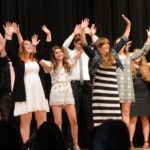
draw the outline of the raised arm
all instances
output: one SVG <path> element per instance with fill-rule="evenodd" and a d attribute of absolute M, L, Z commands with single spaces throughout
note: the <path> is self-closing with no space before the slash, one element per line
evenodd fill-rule
<path fill-rule="evenodd" d="M 123 19 L 126 23 L 126 28 L 124 33 L 120 40 L 113 48 L 113 50 L 114 48 L 116 52 L 120 52 L 118 51 L 122 49 L 122 48 L 128 41 L 129 36 L 131 28 L 131 23 L 129 19 L 123 15 L 122 16 Z"/>
<path fill-rule="evenodd" d="M 43 25 L 42 27 L 42 31 L 46 34 L 46 42 L 51 42 L 52 41 L 52 37 L 51 32 L 46 26 L 47 25 Z"/>
<path fill-rule="evenodd" d="M 43 69 L 45 73 L 49 73 L 53 70 L 53 66 L 52 62 L 48 61 L 42 59 L 42 61 L 41 59 L 39 63 Z"/>
<path fill-rule="evenodd" d="M 95 55 L 95 51 L 91 49 L 91 48 L 88 44 L 86 38 L 85 32 L 85 28 L 88 26 L 89 22 L 89 20 L 88 19 L 84 19 L 81 24 L 81 39 L 82 47 L 87 55 L 91 58 L 93 58 Z"/>
<path fill-rule="evenodd" d="M 12 27 L 14 28 L 14 32 L 17 36 L 19 44 L 22 44 L 23 42 L 23 38 L 21 34 L 19 25 L 15 24 L 17 23 L 12 23 Z"/>
<path fill-rule="evenodd" d="M 52 38 L 51 31 L 45 26 L 47 25 L 43 25 L 42 27 L 42 31 L 46 34 L 46 40 L 44 41 L 42 41 L 42 43 L 44 46 L 43 45 L 44 49 L 40 50 L 37 50 L 36 57 L 39 61 L 44 58 L 45 58 L 48 52 L 48 50 L 52 49 L 51 48 L 51 44 Z M 40 40 L 39 41 L 37 35 L 35 41 L 35 45 L 36 49 L 38 44 L 39 44 Z"/>
<path fill-rule="evenodd" d="M 122 15 L 123 18 L 126 23 L 126 28 L 124 33 L 123 36 L 128 39 L 130 34 L 131 26 L 131 21 L 124 15 Z"/>
<path fill-rule="evenodd" d="M 71 35 L 67 38 L 63 44 L 63 47 L 67 49 L 68 52 L 68 50 L 70 45 L 76 35 L 80 34 L 81 30 L 80 26 L 81 25 L 77 24 L 74 29 L 74 30 Z"/>
<path fill-rule="evenodd" d="M 3 26 L 5 31 L 5 35 L 6 43 L 5 42 L 6 45 L 5 46 L 8 57 L 10 58 L 14 65 L 17 65 L 20 59 L 19 60 L 18 52 L 13 50 L 13 44 L 12 37 L 13 33 L 15 33 L 14 29 L 11 23 L 8 22 L 4 25 Z"/>
<path fill-rule="evenodd" d="M 97 41 L 98 37 L 96 34 L 96 29 L 97 31 L 95 24 L 92 24 L 90 28 L 88 27 L 85 28 L 85 33 L 89 35 L 91 37 L 92 41 L 92 43 L 95 43 Z"/>
<path fill-rule="evenodd" d="M 149 52 L 150 48 L 150 27 L 149 30 L 145 30 L 147 31 L 147 38 L 146 42 L 145 42 L 143 47 L 141 48 L 143 49 L 139 49 L 141 50 L 135 53 L 131 56 L 131 60 L 134 60 L 142 56 L 143 55 L 145 55 Z"/>

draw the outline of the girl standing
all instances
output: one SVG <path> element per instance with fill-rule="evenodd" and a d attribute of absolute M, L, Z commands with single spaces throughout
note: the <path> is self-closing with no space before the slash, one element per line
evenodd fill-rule
<path fill-rule="evenodd" d="M 75 104 L 72 91 L 71 84 L 70 85 L 71 79 L 71 66 L 76 62 L 77 58 L 79 58 L 81 54 L 81 52 L 76 52 L 76 57 L 71 60 L 68 59 L 65 49 L 62 48 L 58 46 L 54 46 L 52 49 L 51 55 L 51 59 L 52 61 L 47 64 L 49 62 L 44 61 L 46 60 L 41 60 L 40 65 L 44 68 L 46 72 L 50 72 L 52 82 L 52 86 L 50 94 L 50 105 L 52 109 L 55 123 L 57 124 L 60 129 L 61 129 L 62 123 L 62 110 L 64 109 L 68 116 L 71 127 L 72 139 L 73 137 L 74 150 L 78 150 L 80 149 L 78 145 L 78 130 L 77 119 L 76 115 Z"/>

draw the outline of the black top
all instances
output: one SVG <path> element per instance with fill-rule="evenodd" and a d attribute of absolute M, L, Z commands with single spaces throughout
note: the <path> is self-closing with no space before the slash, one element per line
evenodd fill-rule
<path fill-rule="evenodd" d="M 10 59 L 11 60 L 14 67 L 15 75 L 15 81 L 14 85 L 13 92 L 12 96 L 14 101 L 17 102 L 21 102 L 26 101 L 26 96 L 24 80 L 25 67 L 25 63 L 20 59 L 17 52 L 16 52 L 12 49 L 13 43 L 13 41 L 11 40 L 6 40 L 6 48 L 7 54 Z M 45 42 L 46 47 L 44 51 L 43 49 L 43 52 L 42 52 L 38 50 L 37 49 L 36 58 L 39 62 L 42 58 L 42 54 L 43 56 L 44 52 L 51 48 L 50 43 L 51 42 Z"/>
<path fill-rule="evenodd" d="M 7 94 L 11 92 L 11 88 L 10 75 L 10 70 L 9 61 L 7 57 L 6 56 L 4 57 L 0 57 L 0 96 L 7 93 Z"/>

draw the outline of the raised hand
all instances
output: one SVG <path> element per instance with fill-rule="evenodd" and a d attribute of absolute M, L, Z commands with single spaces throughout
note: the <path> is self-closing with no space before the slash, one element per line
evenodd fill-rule
<path fill-rule="evenodd" d="M 91 36 L 96 34 L 97 29 L 95 25 L 96 24 L 92 24 L 90 28 L 91 32 Z"/>
<path fill-rule="evenodd" d="M 5 33 L 5 35 L 7 39 L 11 39 L 12 38 L 12 34 L 16 32 L 15 31 L 14 28 L 10 22 L 6 22 L 5 26 L 4 24 L 3 26 Z"/>
<path fill-rule="evenodd" d="M 52 41 L 52 37 L 51 32 L 46 26 L 47 25 L 43 25 L 42 28 L 43 32 L 46 33 L 47 36 L 46 39 L 47 42 L 51 42 Z"/>
<path fill-rule="evenodd" d="M 132 41 L 128 41 L 130 42 L 127 42 L 125 49 L 126 52 L 129 52 L 129 48 L 131 47 L 132 43 Z"/>
<path fill-rule="evenodd" d="M 41 41 L 39 40 L 38 39 L 38 35 L 36 34 L 34 34 L 31 39 L 32 43 L 32 45 L 36 47 L 39 43 Z"/>
<path fill-rule="evenodd" d="M 49 34 L 51 34 L 50 30 L 45 26 L 47 25 L 43 25 L 42 27 L 42 31 L 43 29 L 44 33 Z"/>
<path fill-rule="evenodd" d="M 16 25 L 18 24 L 14 22 L 13 21 L 12 26 L 14 29 L 14 33 L 18 34 L 19 32 L 20 34 L 20 29 L 19 25 Z"/>
<path fill-rule="evenodd" d="M 84 30 L 85 34 L 87 34 L 91 36 L 91 29 L 88 27 L 87 26 Z"/>
<path fill-rule="evenodd" d="M 122 17 L 127 24 L 127 25 L 131 25 L 131 22 L 123 13 Z"/>
<path fill-rule="evenodd" d="M 90 19 L 86 18 L 85 19 L 81 21 L 81 28 L 82 28 L 86 29 L 84 28 L 88 27 L 89 23 L 89 20 Z"/>
<path fill-rule="evenodd" d="M 81 33 L 81 25 L 79 24 L 77 24 L 74 29 L 73 34 L 74 36 Z"/>

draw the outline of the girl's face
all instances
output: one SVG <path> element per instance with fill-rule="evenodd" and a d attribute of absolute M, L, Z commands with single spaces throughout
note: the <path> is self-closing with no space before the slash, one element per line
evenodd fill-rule
<path fill-rule="evenodd" d="M 62 50 L 60 49 L 55 49 L 54 55 L 55 59 L 59 61 L 63 59 L 64 58 L 64 54 Z"/>
<path fill-rule="evenodd" d="M 100 48 L 99 46 L 98 50 L 101 54 L 106 55 L 109 51 L 110 47 L 109 43 L 104 43 Z"/>
<path fill-rule="evenodd" d="M 30 41 L 26 40 L 25 40 L 23 44 L 24 49 L 26 53 L 31 54 L 32 53 L 34 49 L 32 43 Z"/>

